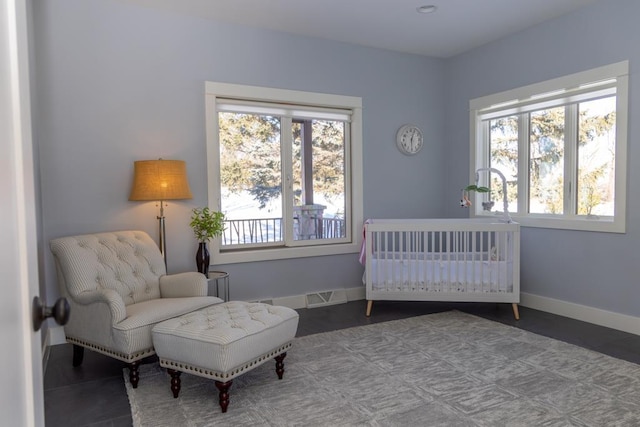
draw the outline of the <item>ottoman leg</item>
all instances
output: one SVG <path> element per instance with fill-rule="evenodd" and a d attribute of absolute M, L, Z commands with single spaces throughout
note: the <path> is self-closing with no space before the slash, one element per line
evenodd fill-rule
<path fill-rule="evenodd" d="M 73 345 L 73 354 L 72 365 L 73 367 L 77 367 L 81 365 L 83 361 L 84 353 L 84 347 L 74 344 Z"/>
<path fill-rule="evenodd" d="M 171 389 L 174 398 L 177 398 L 179 394 L 181 387 L 181 381 L 180 377 L 181 373 L 182 372 L 171 369 L 167 369 L 167 371 L 171 377 Z"/>
<path fill-rule="evenodd" d="M 132 362 L 129 365 L 129 376 L 130 382 L 133 388 L 136 389 L 139 381 L 139 370 L 140 360 Z"/>
<path fill-rule="evenodd" d="M 220 392 L 219 395 L 219 403 L 222 410 L 222 413 L 226 413 L 229 403 L 229 395 L 228 391 L 234 381 L 223 382 L 218 381 L 214 381 L 216 386 Z"/>
<path fill-rule="evenodd" d="M 278 376 L 279 380 L 283 378 L 284 370 L 284 365 L 283 361 L 287 354 L 286 352 L 283 353 L 275 357 L 276 363 L 276 372 Z"/>

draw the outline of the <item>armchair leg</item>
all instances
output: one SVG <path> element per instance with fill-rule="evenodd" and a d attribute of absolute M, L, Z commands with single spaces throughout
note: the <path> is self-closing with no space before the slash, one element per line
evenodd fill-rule
<path fill-rule="evenodd" d="M 139 369 L 140 361 L 135 361 L 129 364 L 129 376 L 130 382 L 133 388 L 136 389 L 139 381 Z"/>
<path fill-rule="evenodd" d="M 77 367 L 81 365 L 83 361 L 84 353 L 84 347 L 74 344 L 73 345 L 73 359 L 72 363 L 73 367 Z"/>

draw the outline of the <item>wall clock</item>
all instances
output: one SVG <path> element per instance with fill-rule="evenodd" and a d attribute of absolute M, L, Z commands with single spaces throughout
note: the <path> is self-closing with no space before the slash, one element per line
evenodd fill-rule
<path fill-rule="evenodd" d="M 398 148 L 403 154 L 410 155 L 415 155 L 423 148 L 423 134 L 419 127 L 411 124 L 407 124 L 399 128 L 396 137 L 396 143 Z"/>

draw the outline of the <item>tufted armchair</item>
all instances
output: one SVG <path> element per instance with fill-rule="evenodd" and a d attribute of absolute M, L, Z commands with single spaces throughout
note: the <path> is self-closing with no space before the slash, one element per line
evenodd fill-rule
<path fill-rule="evenodd" d="M 139 378 L 138 369 L 140 360 L 155 353 L 152 341 L 151 329 L 159 322 L 222 302 L 219 298 L 207 296 L 207 281 L 203 273 L 189 272 L 167 275 L 164 260 L 156 244 L 144 231 L 118 231 L 59 238 L 50 241 L 50 247 L 55 259 L 59 287 L 62 294 L 69 302 L 71 308 L 69 321 L 64 327 L 67 341 L 74 345 L 73 366 L 79 366 L 82 362 L 85 347 L 128 363 L 131 383 L 136 388 Z"/>

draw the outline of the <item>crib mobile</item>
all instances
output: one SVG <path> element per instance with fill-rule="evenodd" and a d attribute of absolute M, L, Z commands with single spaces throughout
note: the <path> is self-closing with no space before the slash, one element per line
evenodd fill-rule
<path fill-rule="evenodd" d="M 471 191 L 476 191 L 480 193 L 490 193 L 490 188 L 474 185 L 470 185 L 462 189 L 462 194 L 460 202 L 460 206 L 464 208 L 468 208 L 473 205 L 470 199 L 469 195 Z"/>

